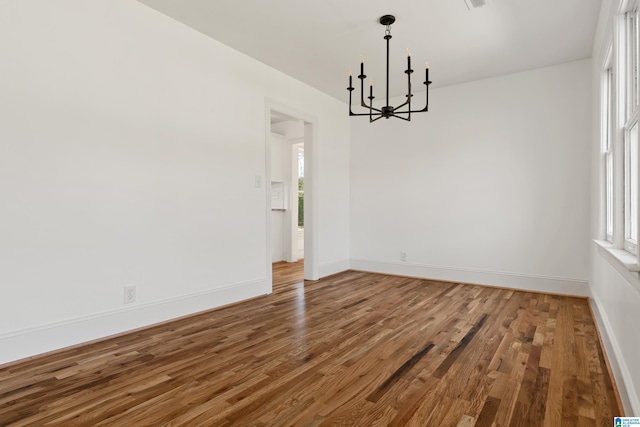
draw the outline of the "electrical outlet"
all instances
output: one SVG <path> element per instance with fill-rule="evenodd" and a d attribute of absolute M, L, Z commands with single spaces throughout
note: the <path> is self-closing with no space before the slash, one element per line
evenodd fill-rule
<path fill-rule="evenodd" d="M 407 262 L 407 256 L 406 252 L 402 251 L 400 253 L 400 261 L 403 262 Z"/>
<path fill-rule="evenodd" d="M 124 288 L 124 303 L 127 304 L 135 302 L 136 298 L 136 286 L 127 286 L 125 287 Z"/>

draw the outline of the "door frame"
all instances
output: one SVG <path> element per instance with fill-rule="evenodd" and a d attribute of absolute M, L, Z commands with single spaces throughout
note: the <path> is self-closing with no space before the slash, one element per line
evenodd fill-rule
<path fill-rule="evenodd" d="M 319 280 L 318 253 L 318 226 L 317 177 L 318 121 L 316 117 L 266 97 L 265 104 L 265 173 L 266 257 L 267 293 L 272 293 L 273 278 L 272 273 L 271 199 L 271 112 L 273 111 L 299 119 L 304 122 L 304 135 L 305 157 L 304 161 L 305 175 L 304 219 L 305 225 L 304 254 L 304 280 Z"/>

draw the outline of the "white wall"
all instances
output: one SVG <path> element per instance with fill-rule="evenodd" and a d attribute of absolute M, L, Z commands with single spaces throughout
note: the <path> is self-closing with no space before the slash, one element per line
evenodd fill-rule
<path fill-rule="evenodd" d="M 640 324 L 640 281 L 637 274 L 630 273 L 616 260 L 609 256 L 593 242 L 589 242 L 591 261 L 590 287 L 592 304 L 618 386 L 623 404 L 628 415 L 640 416 L 640 365 L 637 358 L 640 353 L 640 334 L 637 329 Z M 592 56 L 592 80 L 593 106 L 591 120 L 591 158 L 592 162 L 591 185 L 591 239 L 603 239 L 604 219 L 602 213 L 603 200 L 602 181 L 604 170 L 601 159 L 600 124 L 600 82 L 607 48 L 613 38 L 613 18 L 620 4 L 618 0 L 603 0 Z"/>
<path fill-rule="evenodd" d="M 130 0 L 61 1 L 7 0 L 0 3 L 0 233 L 0 363 L 119 332 L 269 292 L 266 229 L 267 198 L 265 181 L 265 107 L 267 98 L 315 117 L 319 123 L 317 144 L 318 260 L 322 271 L 348 265 L 349 243 L 349 124 L 343 104 L 229 48 L 141 4 Z M 137 285 L 137 302 L 124 307 L 122 290 L 124 285 Z M 261 189 L 253 186 L 256 174 L 264 179 Z"/>
<path fill-rule="evenodd" d="M 410 124 L 393 118 L 369 124 L 364 118 L 353 118 L 351 124 L 351 253 L 353 268 L 553 292 L 587 295 L 588 261 L 589 162 L 590 78 L 590 61 L 581 61 L 438 89 L 431 92 L 430 112 L 414 115 Z M 407 262 L 400 262 L 400 251 L 407 253 Z M 432 69 L 432 79 L 437 82 L 437 69 Z M 420 105 L 422 94 L 415 97 Z"/>

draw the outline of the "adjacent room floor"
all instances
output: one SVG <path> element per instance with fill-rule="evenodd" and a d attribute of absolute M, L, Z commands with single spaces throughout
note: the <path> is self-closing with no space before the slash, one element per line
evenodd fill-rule
<path fill-rule="evenodd" d="M 156 426 L 165 425 L 218 426 L 405 425 L 422 426 L 610 426 L 613 417 L 622 413 L 586 299 L 350 271 L 313 282 L 301 281 L 302 263 L 274 265 L 274 294 L 84 346 L 0 367 L 0 426 L 56 425 L 115 426 Z"/>

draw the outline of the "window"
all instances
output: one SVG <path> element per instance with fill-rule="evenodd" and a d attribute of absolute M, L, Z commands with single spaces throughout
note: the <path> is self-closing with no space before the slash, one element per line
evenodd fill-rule
<path fill-rule="evenodd" d="M 629 130 L 625 132 L 624 168 L 625 186 L 625 204 L 624 208 L 625 218 L 625 237 L 624 248 L 630 252 L 637 253 L 637 243 L 638 229 L 637 225 L 638 215 L 638 125 L 636 121 Z"/>
<path fill-rule="evenodd" d="M 625 14 L 625 19 L 624 56 L 626 76 L 624 80 L 624 90 L 626 110 L 623 136 L 624 142 L 624 249 L 637 255 L 638 222 L 638 98 L 638 9 L 636 4 L 630 11 Z"/>
<path fill-rule="evenodd" d="M 613 220 L 614 208 L 613 204 L 614 200 L 613 193 L 613 146 L 612 142 L 613 114 L 613 69 L 609 66 L 605 71 L 603 79 L 603 103 L 602 126 L 602 143 L 604 162 L 604 173 L 605 181 L 604 185 L 605 193 L 605 229 L 606 239 L 613 244 Z"/>
<path fill-rule="evenodd" d="M 639 0 L 629 0 L 627 12 L 620 16 L 616 24 L 617 35 L 604 64 L 601 85 L 601 139 L 603 190 L 603 234 L 606 240 L 610 242 L 612 249 L 617 250 L 627 258 L 636 260 L 630 262 L 622 261 L 631 268 L 639 268 L 638 255 L 639 226 L 640 184 L 639 109 L 640 93 L 640 16 L 638 10 Z"/>
<path fill-rule="evenodd" d="M 627 114 L 625 119 L 629 120 L 638 110 L 638 101 L 639 103 L 638 89 L 639 55 L 638 51 L 639 43 L 639 25 L 638 21 L 639 15 L 637 3 L 634 8 L 625 14 L 625 25 L 626 29 L 625 40 L 626 50 L 625 54 L 626 70 L 627 77 L 626 86 Z"/>

